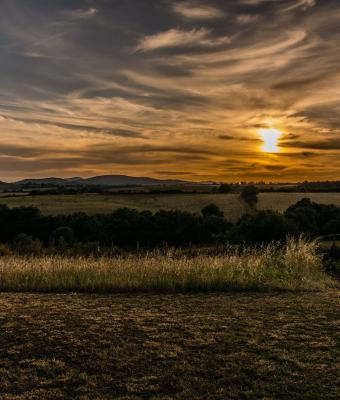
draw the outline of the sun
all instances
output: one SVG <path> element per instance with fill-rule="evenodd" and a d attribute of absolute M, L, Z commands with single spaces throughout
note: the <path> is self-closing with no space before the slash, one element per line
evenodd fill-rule
<path fill-rule="evenodd" d="M 276 153 L 280 152 L 280 150 L 278 146 L 278 141 L 281 136 L 284 133 L 276 129 L 270 128 L 272 129 L 261 129 L 260 128 L 259 133 L 264 143 L 262 147 L 262 151 L 269 153 Z"/>

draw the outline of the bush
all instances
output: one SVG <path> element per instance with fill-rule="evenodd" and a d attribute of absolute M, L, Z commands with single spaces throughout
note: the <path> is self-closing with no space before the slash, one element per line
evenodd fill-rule
<path fill-rule="evenodd" d="M 12 252 L 9 246 L 5 244 L 1 243 L 0 244 L 0 257 L 7 256 L 8 256 L 12 254 Z"/>
<path fill-rule="evenodd" d="M 59 252 L 63 254 L 70 248 L 74 247 L 76 243 L 76 238 L 74 233 L 72 229 L 66 226 L 62 227 L 59 227 L 52 233 L 50 241 L 51 245 Z"/>
<path fill-rule="evenodd" d="M 80 244 L 79 245 L 77 249 L 78 254 L 79 254 L 86 257 L 98 257 L 103 254 L 103 250 L 100 245 L 99 242 L 89 242 Z"/>
<path fill-rule="evenodd" d="M 224 216 L 224 215 L 223 211 L 219 209 L 219 207 L 214 204 L 210 204 L 206 206 L 201 210 L 202 215 L 206 218 L 207 217 L 214 216 L 223 218 Z"/>
<path fill-rule="evenodd" d="M 42 244 L 39 239 L 35 239 L 30 236 L 23 233 L 19 234 L 15 240 L 14 245 L 15 252 L 20 255 L 39 255 L 41 252 L 42 248 Z"/>

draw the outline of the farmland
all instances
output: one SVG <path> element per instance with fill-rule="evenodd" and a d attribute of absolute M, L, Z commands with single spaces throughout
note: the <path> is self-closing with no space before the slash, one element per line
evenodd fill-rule
<path fill-rule="evenodd" d="M 217 294 L 148 295 L 24 294 L 0 294 L 0 315 L 1 319 L 0 346 L 0 398 L 4 400 L 111 399 L 131 400 L 140 399 L 302 399 L 325 400 L 338 399 L 340 380 L 339 316 L 340 312 L 339 292 L 332 290 L 326 292 L 257 294 L 253 293 Z"/>
<path fill-rule="evenodd" d="M 81 250 L 87 243 L 66 242 L 70 228 L 60 225 L 50 234 L 50 224 L 54 221 L 71 222 L 80 216 L 55 216 L 80 211 L 106 213 L 118 207 L 156 210 L 160 208 L 199 211 L 208 203 L 216 203 L 225 213 L 227 218 L 236 219 L 247 210 L 238 195 L 109 195 L 85 195 L 2 197 L 1 201 L 11 206 L 33 205 L 54 216 L 41 215 L 37 210 L 3 209 L 2 235 L 16 238 L 10 246 L 4 239 L 3 254 L 0 260 L 0 400 L 7 400 L 111 399 L 126 400 L 149 399 L 157 400 L 292 399 L 331 400 L 339 398 L 340 376 L 339 318 L 340 308 L 338 281 L 329 276 L 316 242 L 297 236 L 284 242 L 263 244 L 258 247 L 185 247 L 135 251 L 116 249 L 117 253 L 82 255 Z M 125 231 L 128 244 L 135 233 L 138 240 L 153 232 L 138 230 L 145 221 L 136 211 L 120 210 L 115 214 L 81 218 L 90 221 L 88 236 L 97 218 L 114 222 L 104 236 L 119 240 Z M 281 194 L 261 193 L 258 208 L 283 210 L 303 197 L 309 197 L 318 202 L 340 204 L 338 194 Z M 304 201 L 307 218 L 326 215 L 326 223 L 320 223 L 320 229 L 338 215 L 338 208 L 323 214 L 324 208 Z M 272 237 L 285 215 L 274 215 L 275 219 L 269 219 L 264 231 Z M 223 222 L 223 217 L 206 216 L 191 215 L 189 221 L 214 222 Z M 34 253 L 31 246 L 45 232 L 47 246 Z M 259 226 L 257 216 L 266 217 L 265 211 L 252 214 L 254 218 L 244 231 L 251 231 L 252 226 Z M 57 239 L 58 228 L 64 236 L 62 240 L 51 245 L 47 238 Z M 82 225 L 72 225 L 80 238 Z M 187 227 L 187 220 L 182 216 L 179 227 Z M 139 223 L 130 228 L 131 214 Z M 162 219 L 159 226 L 165 228 L 167 219 Z M 300 216 L 292 211 L 292 222 Z M 260 238 L 255 230 L 255 240 Z"/>
<path fill-rule="evenodd" d="M 108 213 L 115 209 L 122 207 L 134 208 L 138 210 L 142 210 L 147 209 L 152 211 L 156 211 L 160 209 L 171 210 L 176 209 L 184 211 L 198 212 L 206 205 L 212 203 L 216 204 L 225 214 L 226 218 L 235 221 L 246 211 L 245 205 L 242 203 L 237 194 L 154 194 L 130 194 L 122 195 L 118 194 L 112 195 L 91 194 L 65 195 L 25 196 L 7 196 L 3 194 L 0 198 L 0 204 L 5 204 L 11 207 L 32 206 L 38 207 L 43 213 L 52 215 L 61 214 L 68 214 L 76 212 L 85 212 L 89 214 L 102 213 Z M 259 198 L 258 209 L 274 209 L 281 212 L 285 211 L 288 207 L 304 197 L 308 197 L 315 202 L 323 204 L 334 204 L 340 206 L 340 193 L 260 193 Z"/>

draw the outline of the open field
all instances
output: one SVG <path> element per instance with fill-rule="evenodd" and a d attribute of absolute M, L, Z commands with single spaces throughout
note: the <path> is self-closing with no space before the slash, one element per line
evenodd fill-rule
<path fill-rule="evenodd" d="M 57 195 L 0 197 L 0 204 L 6 204 L 11 207 L 27 206 L 30 205 L 38 207 L 44 214 L 64 214 L 82 211 L 90 214 L 99 213 L 107 213 L 117 208 L 124 207 L 134 208 L 140 210 L 148 209 L 154 211 L 161 209 L 171 210 L 176 209 L 193 212 L 199 212 L 202 208 L 208 204 L 213 203 L 220 207 L 224 212 L 226 217 L 232 220 L 239 218 L 245 210 L 245 205 L 239 200 L 239 195 L 233 194 L 228 195 L 222 194 L 194 194 L 130 195 L 111 195 L 89 194 L 82 194 L 80 195 Z M 315 202 L 325 204 L 334 204 L 340 206 L 340 193 L 260 193 L 259 198 L 258 209 L 274 209 L 280 211 L 285 211 L 288 207 L 304 197 L 308 197 Z"/>
<path fill-rule="evenodd" d="M 340 309 L 339 292 L 333 291 L 318 293 L 255 294 L 251 293 L 237 294 L 133 295 L 102 295 L 0 294 L 0 399 L 5 400 L 37 400 L 80 399 L 84 400 L 191 399 L 203 400 L 216 399 L 286 399 L 335 400 L 339 398 L 340 382 L 340 366 L 339 321 Z"/>

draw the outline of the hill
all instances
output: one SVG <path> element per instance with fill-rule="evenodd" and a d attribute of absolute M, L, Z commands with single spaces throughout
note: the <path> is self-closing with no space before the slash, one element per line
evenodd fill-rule
<path fill-rule="evenodd" d="M 25 179 L 15 182 L 15 184 L 20 185 L 57 185 L 61 186 L 76 185 L 89 185 L 112 186 L 153 185 L 173 185 L 189 183 L 185 181 L 179 180 L 161 180 L 153 178 L 145 177 L 134 177 L 123 175 L 105 175 L 101 176 L 97 176 L 88 178 L 72 177 L 74 178 L 58 178 L 54 177 L 42 178 L 31 178 Z"/>
<path fill-rule="evenodd" d="M 64 185 L 68 183 L 67 179 L 58 178 L 54 177 L 51 177 L 47 178 L 29 178 L 14 182 L 14 184 L 19 185 Z"/>

